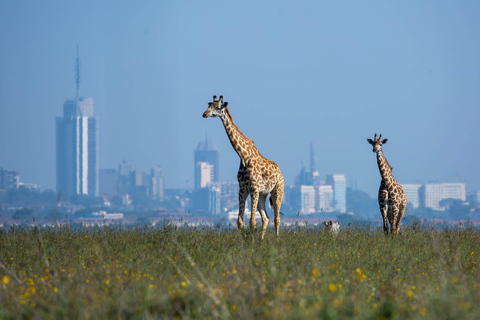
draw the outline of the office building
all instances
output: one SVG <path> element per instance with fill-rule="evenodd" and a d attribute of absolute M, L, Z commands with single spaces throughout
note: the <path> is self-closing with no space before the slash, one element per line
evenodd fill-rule
<path fill-rule="evenodd" d="M 214 182 L 213 173 L 214 175 L 214 170 L 213 165 L 210 164 L 206 162 L 198 162 L 196 163 L 195 172 L 195 189 L 204 188 Z"/>
<path fill-rule="evenodd" d="M 333 187 L 330 185 L 321 185 L 317 187 L 318 193 L 317 191 L 318 196 L 317 203 L 316 212 L 328 212 L 333 211 L 334 194 Z"/>
<path fill-rule="evenodd" d="M 97 158 L 98 154 L 97 149 L 97 121 L 94 115 L 94 103 L 92 98 L 82 99 L 79 95 L 79 85 L 80 81 L 79 72 L 79 60 L 77 51 L 76 85 L 77 84 L 76 98 L 72 100 L 67 99 L 64 104 L 63 109 L 63 117 L 56 117 L 56 181 L 57 191 L 67 196 L 81 194 L 95 196 L 97 195 L 98 173 L 97 167 L 98 163 Z"/>
<path fill-rule="evenodd" d="M 419 193 L 421 186 L 421 184 L 402 184 L 402 187 L 406 196 L 407 200 L 407 205 L 411 205 L 414 210 L 420 206 L 420 200 Z"/>
<path fill-rule="evenodd" d="M 344 174 L 332 174 L 328 175 L 326 181 L 327 185 L 331 185 L 333 189 L 333 205 L 334 211 L 340 212 L 342 213 L 346 212 L 346 178 Z"/>
<path fill-rule="evenodd" d="M 439 184 L 426 184 L 422 187 L 420 191 L 420 195 L 422 199 L 424 207 L 433 209 L 434 210 L 443 211 L 446 209 L 441 203 L 442 200 L 451 199 L 466 201 L 466 187 L 465 183 L 441 183 Z"/>
<path fill-rule="evenodd" d="M 220 190 L 221 208 L 224 208 L 228 210 L 231 210 L 238 207 L 239 189 L 239 185 L 237 181 L 223 181 L 221 182 L 220 183 Z"/>
<path fill-rule="evenodd" d="M 300 188 L 300 199 L 301 211 L 299 211 L 303 214 L 308 214 L 315 213 L 315 200 L 316 196 L 315 187 L 310 185 L 308 186 L 302 185 Z"/>
<path fill-rule="evenodd" d="M 115 169 L 100 169 L 99 172 L 99 195 L 111 196 L 115 196 L 119 193 L 117 191 L 118 185 L 118 171 Z"/>
<path fill-rule="evenodd" d="M 151 169 L 151 185 L 150 189 L 152 198 L 153 200 L 164 201 L 165 195 L 165 190 L 164 179 L 162 171 L 160 166 L 158 166 Z"/>
<path fill-rule="evenodd" d="M 20 184 L 19 173 L 18 171 L 11 171 L 5 170 L 2 168 L 0 168 L 0 190 L 5 190 L 18 189 Z"/>
<path fill-rule="evenodd" d="M 199 163 L 205 163 L 210 165 L 211 174 L 210 183 L 219 182 L 219 154 L 217 149 L 213 142 L 209 142 L 206 138 L 205 141 L 199 143 L 194 153 L 194 167 L 195 175 L 194 173 L 195 181 L 194 188 L 196 189 L 205 187 L 206 184 L 205 179 L 209 179 L 205 176 L 205 172 L 202 173 L 198 170 L 207 170 L 205 165 L 196 165 Z"/>

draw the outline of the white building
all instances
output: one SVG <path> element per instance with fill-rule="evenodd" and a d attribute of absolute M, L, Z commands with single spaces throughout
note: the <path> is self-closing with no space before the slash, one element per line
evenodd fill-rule
<path fill-rule="evenodd" d="M 419 192 L 422 185 L 420 184 L 402 184 L 402 187 L 405 193 L 407 200 L 407 204 L 413 205 L 412 206 L 414 210 L 420 206 L 420 201 Z"/>
<path fill-rule="evenodd" d="M 213 181 L 213 165 L 210 164 L 206 162 L 198 162 L 197 161 L 196 166 L 195 175 L 196 173 L 195 182 L 196 180 L 199 185 L 195 188 L 204 188 L 211 184 Z"/>
<path fill-rule="evenodd" d="M 316 196 L 315 187 L 313 186 L 301 185 L 300 188 L 300 213 L 304 214 L 308 214 L 315 213 L 315 200 Z"/>
<path fill-rule="evenodd" d="M 334 197 L 334 193 L 333 188 L 331 185 L 321 185 L 317 187 L 319 188 L 318 189 L 317 207 L 316 210 L 317 212 L 324 211 L 328 212 L 333 211 L 333 207 L 332 205 Z"/>
<path fill-rule="evenodd" d="M 430 208 L 434 210 L 438 210 L 442 211 L 446 209 L 440 205 L 440 201 L 447 199 L 455 199 L 463 201 L 466 201 L 466 187 L 465 183 L 443 183 L 439 184 L 428 184 L 424 185 L 422 192 L 425 207 Z"/>

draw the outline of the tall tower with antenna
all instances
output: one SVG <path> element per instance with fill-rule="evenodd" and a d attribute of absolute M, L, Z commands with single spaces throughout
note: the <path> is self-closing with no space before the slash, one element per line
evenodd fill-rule
<path fill-rule="evenodd" d="M 316 155 L 314 149 L 313 141 L 311 141 L 310 144 L 310 170 L 312 173 L 316 171 L 316 162 L 317 160 Z"/>
<path fill-rule="evenodd" d="M 75 68 L 75 74 L 76 92 L 75 100 L 78 104 L 79 96 L 80 78 L 80 64 L 79 51 L 79 47 L 77 44 L 77 54 Z"/>
<path fill-rule="evenodd" d="M 83 99 L 79 96 L 80 78 L 80 66 L 79 49 L 77 44 L 77 54 L 75 66 L 75 80 L 76 90 L 74 99 L 66 99 L 63 106 L 63 117 L 56 117 L 56 179 L 57 191 L 67 196 L 80 194 L 96 196 L 98 192 L 98 176 L 97 121 L 94 115 L 94 107 L 93 98 Z"/>
<path fill-rule="evenodd" d="M 320 183 L 319 172 L 318 172 L 316 167 L 317 165 L 317 158 L 315 153 L 313 141 L 311 141 L 310 144 L 310 172 L 312 179 L 312 183 L 314 186 L 318 186 Z"/>

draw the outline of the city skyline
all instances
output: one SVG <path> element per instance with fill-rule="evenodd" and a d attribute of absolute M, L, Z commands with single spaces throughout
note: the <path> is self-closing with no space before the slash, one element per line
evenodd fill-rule
<path fill-rule="evenodd" d="M 202 119 L 201 114 L 214 94 L 224 96 L 236 124 L 257 146 L 262 155 L 278 163 L 288 185 L 292 185 L 302 161 L 309 159 L 308 148 L 311 140 L 316 147 L 317 169 L 321 174 L 343 172 L 354 186 L 375 198 L 380 180 L 374 156 L 365 140 L 376 132 L 390 139 L 384 150 L 399 183 L 465 182 L 470 190 L 480 189 L 479 151 L 480 139 L 480 96 L 477 89 L 480 84 L 480 47 L 478 43 L 480 5 L 476 3 L 429 2 L 418 4 L 372 2 L 368 4 L 350 2 L 343 4 L 308 2 L 295 4 L 284 1 L 261 3 L 166 3 L 147 2 L 141 6 L 117 2 L 114 14 L 107 2 L 86 2 L 79 4 L 32 3 L 28 8 L 14 2 L 1 2 L 0 7 L 0 38 L 7 50 L 0 52 L 0 167 L 20 172 L 22 181 L 39 184 L 44 189 L 55 189 L 55 121 L 65 97 L 75 95 L 72 58 L 78 43 L 82 52 L 84 95 L 95 98 L 95 110 L 99 125 L 99 169 L 114 168 L 122 158 L 133 160 L 139 167 L 150 168 L 161 163 L 166 187 L 184 187 L 186 177 L 194 181 L 190 152 L 206 132 L 220 151 L 220 181 L 235 181 L 239 162 L 219 121 Z M 213 16 L 230 17 L 220 25 L 209 21 Z"/>

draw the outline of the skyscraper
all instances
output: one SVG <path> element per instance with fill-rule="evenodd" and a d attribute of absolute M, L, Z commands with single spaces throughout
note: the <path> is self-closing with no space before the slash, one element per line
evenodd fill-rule
<path fill-rule="evenodd" d="M 219 182 L 219 154 L 217 148 L 213 142 L 209 142 L 206 137 L 205 142 L 200 142 L 197 147 L 194 154 L 195 175 L 195 183 L 194 188 L 196 189 L 201 188 L 206 186 L 202 186 L 202 175 L 200 171 L 206 166 L 197 165 L 200 162 L 207 163 L 212 166 L 211 171 L 212 169 L 211 179 L 210 183 Z"/>
<path fill-rule="evenodd" d="M 99 194 L 101 195 L 112 196 L 116 196 L 118 192 L 117 193 L 118 181 L 118 173 L 116 169 L 100 169 L 99 172 Z"/>
<path fill-rule="evenodd" d="M 334 210 L 342 213 L 346 212 L 346 178 L 344 174 L 332 174 L 327 176 L 326 184 L 333 186 L 333 195 L 334 199 L 333 204 Z"/>
<path fill-rule="evenodd" d="M 402 184 L 402 187 L 407 198 L 407 206 L 411 205 L 413 209 L 415 209 L 419 207 L 420 203 L 419 192 L 422 185 L 420 184 Z"/>
<path fill-rule="evenodd" d="M 164 179 L 160 165 L 151 169 L 151 185 L 150 189 L 151 195 L 154 200 L 164 201 L 165 194 L 165 190 Z"/>
<path fill-rule="evenodd" d="M 98 188 L 97 134 L 97 123 L 94 115 L 93 98 L 83 99 L 79 96 L 80 72 L 80 64 L 77 46 L 76 73 L 75 72 L 76 87 L 76 96 L 74 100 L 66 100 L 63 107 L 63 117 L 56 117 L 56 179 L 57 191 L 68 196 L 78 194 L 82 194 L 96 196 Z"/>

